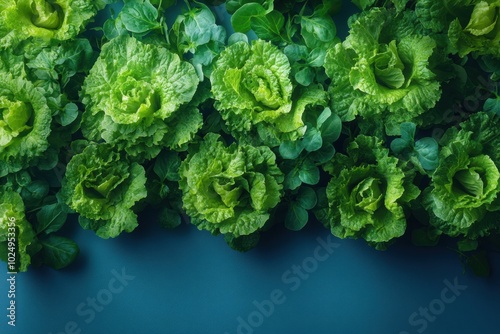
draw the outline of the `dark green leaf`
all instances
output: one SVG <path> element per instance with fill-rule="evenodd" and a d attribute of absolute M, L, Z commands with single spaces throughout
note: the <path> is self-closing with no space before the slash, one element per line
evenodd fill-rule
<path fill-rule="evenodd" d="M 310 66 L 315 67 L 319 67 L 323 66 L 326 54 L 326 50 L 318 47 L 318 48 L 313 49 L 309 54 L 307 58 L 307 61 Z"/>
<path fill-rule="evenodd" d="M 318 150 L 322 147 L 323 141 L 323 139 L 320 131 L 317 129 L 313 127 L 308 127 L 305 134 L 303 139 L 303 143 L 304 149 L 308 151 L 308 152 L 312 152 Z"/>
<path fill-rule="evenodd" d="M 180 178 L 178 172 L 180 165 L 181 161 L 178 155 L 174 152 L 169 151 L 160 153 L 156 159 L 155 164 L 153 169 L 154 171 L 162 181 L 168 180 L 171 181 L 178 181 Z"/>
<path fill-rule="evenodd" d="M 251 28 L 260 39 L 264 39 L 275 42 L 280 42 L 282 39 L 281 32 L 284 26 L 285 20 L 283 14 L 277 11 L 273 10 L 265 15 L 261 15 L 255 16 L 251 18 Z"/>
<path fill-rule="evenodd" d="M 419 161 L 424 169 L 428 170 L 432 170 L 436 169 L 439 163 L 439 154 L 438 145 L 437 141 L 433 138 L 429 137 L 425 137 L 415 142 L 415 151 L 417 152 Z"/>
<path fill-rule="evenodd" d="M 488 112 L 494 113 L 499 116 L 500 116 L 500 96 L 498 96 L 498 97 L 494 99 L 492 98 L 488 98 L 485 102 L 483 107 L 483 111 Z"/>
<path fill-rule="evenodd" d="M 302 28 L 301 32 L 304 39 L 305 43 L 308 47 L 312 49 L 323 46 L 324 47 L 325 43 L 334 41 L 336 34 L 336 27 L 334 23 L 332 18 L 328 16 L 324 16 L 310 17 L 302 16 L 300 24 Z"/>
<path fill-rule="evenodd" d="M 72 103 L 68 103 L 61 112 L 60 115 L 60 122 L 62 126 L 66 126 L 70 124 L 76 120 L 78 116 L 78 107 L 76 104 Z"/>
<path fill-rule="evenodd" d="M 318 183 L 320 178 L 320 175 L 318 167 L 311 161 L 309 160 L 305 160 L 301 167 L 299 171 L 299 179 L 303 182 L 310 185 L 314 185 Z"/>
<path fill-rule="evenodd" d="M 75 242 L 67 238 L 51 234 L 41 239 L 41 243 L 43 247 L 41 253 L 43 263 L 55 269 L 61 269 L 69 265 L 75 260 L 79 253 L 79 248 Z"/>
<path fill-rule="evenodd" d="M 312 152 L 308 155 L 308 158 L 315 162 L 317 164 L 323 164 L 330 161 L 334 156 L 336 151 L 333 145 L 329 143 L 324 143 L 322 147 L 319 150 Z"/>
<path fill-rule="evenodd" d="M 301 230 L 308 222 L 308 214 L 307 210 L 297 204 L 293 203 L 289 206 L 285 219 L 285 227 L 290 230 L 297 231 Z"/>
<path fill-rule="evenodd" d="M 295 168 L 285 175 L 284 183 L 283 184 L 285 189 L 288 189 L 293 190 L 299 187 L 302 183 L 302 182 L 299 176 L 299 169 Z"/>
<path fill-rule="evenodd" d="M 308 67 L 304 67 L 294 75 L 295 79 L 300 85 L 304 86 L 308 86 L 312 83 L 314 79 L 315 73 L 312 68 Z"/>
<path fill-rule="evenodd" d="M 59 230 L 65 223 L 67 218 L 67 214 L 60 203 L 56 203 L 44 206 L 40 210 L 36 215 L 38 224 L 36 226 L 36 230 L 37 234 L 43 233 L 47 234 L 55 232 Z"/>
<path fill-rule="evenodd" d="M 296 62 L 307 58 L 308 56 L 308 51 L 306 46 L 297 44 L 290 44 L 292 45 L 287 45 L 283 50 L 285 54 L 289 59 L 292 62 Z"/>
<path fill-rule="evenodd" d="M 406 150 L 413 151 L 414 143 L 414 138 L 416 130 L 416 124 L 409 122 L 404 122 L 400 126 L 401 137 L 393 140 L 390 145 L 391 150 L 396 154 L 400 154 Z"/>
<path fill-rule="evenodd" d="M 298 157 L 304 148 L 303 142 L 299 140 L 295 141 L 284 141 L 280 144 L 279 148 L 279 152 L 283 159 L 288 159 L 292 160 L 298 158 Z"/>
<path fill-rule="evenodd" d="M 172 229 L 177 227 L 182 224 L 181 223 L 181 217 L 179 213 L 179 212 L 169 208 L 164 208 L 160 213 L 159 218 L 159 222 L 161 226 L 168 229 Z"/>
<path fill-rule="evenodd" d="M 325 108 L 325 109 L 322 113 L 318 119 L 318 126 L 322 137 L 324 142 L 332 144 L 334 142 L 339 138 L 342 130 L 342 122 L 340 118 L 337 114 L 332 114 L 329 108 Z M 325 114 L 329 116 L 324 119 L 322 118 Z"/>
<path fill-rule="evenodd" d="M 301 187 L 297 195 L 296 199 L 296 203 L 303 208 L 307 210 L 311 210 L 312 209 L 316 206 L 317 202 L 317 197 L 315 192 L 312 188 L 308 187 Z"/>

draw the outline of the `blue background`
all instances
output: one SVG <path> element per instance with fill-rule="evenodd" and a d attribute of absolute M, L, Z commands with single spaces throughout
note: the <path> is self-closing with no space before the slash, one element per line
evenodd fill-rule
<path fill-rule="evenodd" d="M 330 236 L 329 232 L 317 223 L 313 223 L 300 232 L 289 232 L 276 227 L 266 233 L 257 248 L 247 253 L 239 253 L 229 249 L 221 237 L 215 237 L 186 223 L 175 230 L 165 230 L 146 217 L 141 217 L 140 226 L 131 234 L 122 235 L 115 239 L 104 240 L 72 223 L 65 231 L 81 246 L 81 254 L 75 264 L 61 271 L 44 268 L 30 268 L 30 272 L 17 275 L 16 286 L 17 319 L 15 328 L 10 328 L 4 315 L 0 325 L 0 333 L 91 333 L 95 334 L 118 333 L 129 334 L 136 333 L 215 334 L 254 333 L 324 334 L 345 333 L 420 333 L 424 319 L 428 326 L 422 333 L 497 334 L 500 328 L 500 255 L 492 254 L 492 265 L 497 269 L 490 278 L 479 278 L 463 270 L 457 254 L 444 246 L 418 249 L 403 238 L 383 252 L 374 250 L 360 240 L 340 240 Z M 439 302 L 446 281 L 465 286 L 450 304 Z M 330 239 L 336 244 L 331 255 L 322 250 L 317 254 L 320 261 L 312 260 L 317 248 Z M 1 307 L 6 315 L 8 285 L 4 279 L 0 287 Z M 95 298 L 102 309 L 91 318 L 87 298 Z M 430 322 L 418 314 L 419 309 L 431 307 L 437 315 Z M 119 274 L 123 271 L 128 277 L 124 284 L 114 280 L 113 270 Z M 411 326 L 408 318 L 417 311 L 418 326 Z M 303 267 L 302 274 L 292 272 L 294 265 Z M 271 298 L 280 303 L 269 306 Z M 264 312 L 253 304 L 264 305 Z M 453 299 L 449 290 L 444 296 Z"/>
<path fill-rule="evenodd" d="M 64 231 L 79 244 L 81 252 L 77 262 L 67 269 L 57 271 L 47 268 L 34 268 L 16 276 L 16 327 L 7 326 L 8 286 L 6 273 L 0 284 L 1 333 L 39 334 L 81 333 L 102 334 L 164 333 L 181 334 L 276 334 L 280 333 L 295 334 L 377 333 L 390 334 L 422 333 L 435 334 L 499 334 L 500 328 L 500 254 L 490 254 L 494 272 L 490 278 L 479 278 L 464 270 L 456 253 L 445 246 L 419 249 L 403 238 L 383 252 L 374 250 L 360 240 L 339 240 L 331 237 L 329 232 L 317 223 L 312 223 L 298 233 L 275 228 L 266 233 L 257 248 L 247 253 L 239 253 L 230 249 L 221 237 L 215 237 L 186 223 L 174 231 L 163 230 L 153 219 L 143 214 L 138 230 L 115 239 L 103 240 L 90 231 L 83 231 L 74 220 Z M 331 255 L 320 247 L 330 239 L 336 244 Z M 456 283 L 462 287 L 455 296 L 447 286 Z M 123 271 L 127 276 L 123 283 L 115 278 Z M 339 25 L 339 36 L 345 36 L 347 27 Z M 98 313 L 87 303 L 96 299 Z M 419 315 L 429 309 L 427 316 Z"/>

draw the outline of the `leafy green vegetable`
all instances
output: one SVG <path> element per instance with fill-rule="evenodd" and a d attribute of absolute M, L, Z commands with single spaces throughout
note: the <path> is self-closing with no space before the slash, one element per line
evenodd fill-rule
<path fill-rule="evenodd" d="M 30 37 L 34 37 L 46 40 L 55 39 L 60 41 L 70 39 L 76 37 L 83 29 L 88 22 L 93 19 L 99 9 L 104 7 L 103 1 L 77 0 L 0 0 L 0 48 L 5 48 L 17 45 L 20 42 Z"/>
<path fill-rule="evenodd" d="M 14 267 L 9 267 L 8 271 L 12 272 L 21 271 L 27 271 L 28 267 L 31 263 L 31 259 L 29 251 L 29 246 L 36 242 L 36 236 L 30 223 L 26 220 L 24 204 L 21 196 L 17 193 L 0 186 L 0 258 L 7 263 L 8 253 L 16 253 L 16 258 L 12 261 L 8 261 L 15 263 Z"/>
<path fill-rule="evenodd" d="M 415 11 L 423 25 L 436 33 L 446 33 L 449 40 L 450 51 L 458 54 L 463 57 L 472 52 L 482 55 L 491 55 L 499 57 L 500 53 L 498 46 L 500 42 L 500 2 L 492 0 L 476 0 L 470 1 L 460 0 L 456 1 L 446 0 L 433 1 L 429 0 L 418 0 Z"/>
<path fill-rule="evenodd" d="M 301 118 L 303 110 L 292 110 L 292 96 L 293 86 L 289 78 L 290 66 L 287 58 L 278 48 L 267 42 L 260 40 L 255 40 L 251 46 L 243 42 L 239 42 L 228 47 L 221 53 L 211 77 L 212 89 L 216 102 L 215 106 L 221 113 L 230 131 L 238 140 L 255 142 L 276 146 L 277 138 L 297 138 L 305 129 Z"/>
<path fill-rule="evenodd" d="M 98 236 L 103 238 L 116 237 L 123 231 L 130 232 L 138 226 L 137 217 L 133 210 L 134 203 L 146 197 L 147 191 L 145 186 L 146 180 L 144 168 L 135 162 L 129 163 L 122 154 L 117 152 L 108 144 L 99 144 L 97 145 L 90 145 L 80 153 L 74 156 L 68 164 L 66 174 L 62 184 L 61 197 L 66 204 L 80 215 L 80 223 L 84 228 L 94 230 Z"/>
<path fill-rule="evenodd" d="M 228 0 L 183 1 L 167 0 L 0 0 L 0 247 L 0 258 L 9 262 L 7 252 L 16 252 L 15 270 L 26 271 L 29 266 L 47 265 L 60 270 L 76 260 L 80 248 L 65 235 L 64 225 L 76 217 L 82 227 L 106 239 L 137 228 L 139 211 L 147 210 L 168 230 L 187 222 L 215 234 L 222 234 L 229 247 L 244 252 L 256 246 L 262 233 L 277 223 L 294 232 L 304 229 L 313 214 L 338 238 L 362 238 L 377 249 L 385 249 L 392 241 L 408 232 L 417 246 L 436 246 L 446 237 L 454 238 L 463 264 L 482 277 L 489 274 L 487 246 L 500 235 L 500 98 L 500 0 L 352 0 L 359 12 L 346 7 L 348 28 L 337 18 L 340 0 Z M 15 236 L 18 247 L 11 247 Z"/>
<path fill-rule="evenodd" d="M 500 133 L 498 129 L 498 119 L 483 113 L 477 113 L 464 123 L 460 131 L 451 127 L 443 137 L 442 141 L 443 147 L 440 153 L 440 164 L 433 174 L 431 184 L 425 191 L 423 201 L 425 207 L 433 216 L 430 222 L 445 233 L 452 236 L 462 235 L 473 239 L 488 234 L 493 230 L 498 228 L 496 224 L 484 218 L 489 211 L 496 211 L 500 209 L 500 203 L 498 195 L 500 191 L 500 173 L 498 169 L 500 161 L 499 147 L 500 141 Z"/>
<path fill-rule="evenodd" d="M 145 44 L 127 36 L 119 36 L 103 46 L 103 50 L 84 82 L 82 100 L 86 107 L 86 111 L 83 115 L 82 131 L 86 138 L 95 141 L 103 140 L 123 150 L 140 160 L 155 158 L 163 147 L 178 148 L 190 141 L 201 125 L 202 118 L 196 107 L 182 106 L 192 99 L 198 84 L 198 80 L 194 67 L 160 46 Z"/>
<path fill-rule="evenodd" d="M 230 234 L 236 237 L 250 235 L 263 227 L 270 217 L 270 212 L 279 202 L 282 195 L 283 174 L 276 165 L 275 155 L 269 148 L 264 146 L 256 147 L 248 145 L 238 145 L 234 143 L 226 147 L 220 140 L 219 135 L 211 133 L 206 135 L 204 139 L 196 149 L 192 151 L 180 165 L 180 187 L 182 191 L 184 207 L 192 222 L 200 229 L 207 230 L 214 234 Z"/>
<path fill-rule="evenodd" d="M 36 163 L 36 159 L 40 158 L 49 146 L 48 139 L 51 130 L 50 126 L 52 118 L 51 110 L 48 108 L 46 99 L 42 93 L 29 81 L 21 77 L 13 78 L 11 74 L 6 72 L 0 72 L 0 176 L 4 176 L 9 173 L 15 172 L 27 167 Z"/>
<path fill-rule="evenodd" d="M 382 8 L 374 8 L 360 15 L 350 24 L 350 34 L 343 43 L 338 43 L 327 52 L 325 63 L 326 74 L 333 80 L 330 89 L 332 97 L 332 109 L 345 121 L 353 121 L 357 115 L 362 116 L 364 122 L 372 122 L 383 123 L 387 134 L 392 135 L 399 135 L 399 124 L 403 122 L 417 122 L 416 117 L 434 106 L 440 97 L 440 85 L 430 67 L 429 61 L 434 52 L 436 43 L 431 37 L 422 35 L 422 29 L 411 11 L 396 16 L 393 11 Z M 380 117 L 384 121 L 377 121 Z"/>
<path fill-rule="evenodd" d="M 414 136 L 415 138 L 416 125 L 413 123 L 401 123 L 401 138 L 397 138 L 392 141 L 390 145 L 391 149 L 394 153 L 403 155 L 408 160 L 417 165 L 421 169 L 430 171 L 436 169 L 439 163 L 438 154 L 438 142 L 433 138 L 429 137 L 425 137 L 415 141 Z"/>
<path fill-rule="evenodd" d="M 418 197 L 420 191 L 403 172 L 398 166 L 398 159 L 388 156 L 388 150 L 382 146 L 382 142 L 375 137 L 360 135 L 347 147 L 347 156 L 337 154 L 331 164 L 324 167 L 332 176 L 326 190 L 328 204 L 327 208 L 319 208 L 317 216 L 332 232 L 336 236 L 342 238 L 362 238 L 376 247 L 383 249 L 392 239 L 402 236 L 406 229 L 406 220 L 404 208 L 410 201 Z"/>

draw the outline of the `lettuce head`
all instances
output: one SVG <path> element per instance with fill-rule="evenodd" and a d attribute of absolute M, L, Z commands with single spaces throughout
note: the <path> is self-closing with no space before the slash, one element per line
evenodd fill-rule
<path fill-rule="evenodd" d="M 420 0 L 416 4 L 415 11 L 421 22 L 425 27 L 434 33 L 447 35 L 451 53 L 457 53 L 461 58 L 472 52 L 478 55 L 489 55 L 500 57 L 500 1 L 495 0 Z"/>
<path fill-rule="evenodd" d="M 25 213 L 25 208 L 22 197 L 16 192 L 0 185 L 0 258 L 7 263 L 7 251 L 10 247 L 8 244 L 9 239 L 12 238 L 12 232 L 15 236 L 16 252 L 16 261 L 17 268 L 8 268 L 8 271 L 27 271 L 28 267 L 31 263 L 31 257 L 29 251 L 29 246 L 37 242 L 35 233 L 30 223 L 26 220 Z"/>
<path fill-rule="evenodd" d="M 95 141 L 103 140 L 123 150 L 138 160 L 155 158 L 164 147 L 176 149 L 190 141 L 202 124 L 202 117 L 197 108 L 186 105 L 193 98 L 199 82 L 196 72 L 193 66 L 161 46 L 143 43 L 130 36 L 120 36 L 105 44 L 98 58 L 84 82 L 82 93 L 82 101 L 87 108 L 83 115 L 82 132 L 87 139 Z"/>
<path fill-rule="evenodd" d="M 135 203 L 147 196 L 145 169 L 136 162 L 129 162 L 125 155 L 118 153 L 110 144 L 91 144 L 80 153 L 72 157 L 68 164 L 65 176 L 62 182 L 61 198 L 69 207 L 80 215 L 80 223 L 84 228 L 94 230 L 98 236 L 103 238 L 116 237 L 123 231 L 130 232 L 138 226 L 137 216 L 133 210 Z"/>
<path fill-rule="evenodd" d="M 0 71 L 0 177 L 15 172 L 34 164 L 37 158 L 40 158 L 49 146 L 47 139 L 51 130 L 50 126 L 52 119 L 52 113 L 50 109 L 47 105 L 47 101 L 42 91 L 38 89 L 29 81 L 21 77 L 14 78 L 10 73 L 6 72 Z"/>
<path fill-rule="evenodd" d="M 279 203 L 282 193 L 283 174 L 277 166 L 275 154 L 266 146 L 239 145 L 234 143 L 229 146 L 224 145 L 217 134 L 209 133 L 195 150 L 191 151 L 180 167 L 180 187 L 182 191 L 184 207 L 192 222 L 201 230 L 207 230 L 214 234 L 224 233 L 233 237 L 248 236 L 263 227 L 270 217 L 270 211 Z"/>
<path fill-rule="evenodd" d="M 85 26 L 96 14 L 98 10 L 104 8 L 104 2 L 99 0 L 95 1 L 89 0 L 0 0 L 0 48 L 4 48 L 14 46 L 20 42 L 29 38 L 33 37 L 44 40 L 56 39 L 61 41 L 73 38 L 81 32 Z"/>
<path fill-rule="evenodd" d="M 392 240 L 403 235 L 406 229 L 406 219 L 403 207 L 420 194 L 420 190 L 411 182 L 411 178 L 406 175 L 398 165 L 398 159 L 388 155 L 388 149 L 384 147 L 382 141 L 376 137 L 360 135 L 348 146 L 347 155 L 337 153 L 331 163 L 323 167 L 332 175 L 326 189 L 327 206 L 319 209 L 316 214 L 320 221 L 331 230 L 332 234 L 340 238 L 362 238 L 377 248 L 382 249 Z"/>
<path fill-rule="evenodd" d="M 387 135 L 399 135 L 399 124 L 403 122 L 419 122 L 416 117 L 433 107 L 441 96 L 440 84 L 430 67 L 430 60 L 437 43 L 430 37 L 422 34 L 422 29 L 413 13 L 404 12 L 397 15 L 394 11 L 383 8 L 373 8 L 361 14 L 351 22 L 349 34 L 345 41 L 337 44 L 328 51 L 324 65 L 327 74 L 332 80 L 330 87 L 333 111 L 339 114 L 343 121 L 351 121 L 360 116 L 360 127 L 363 121 L 374 123 L 384 124 Z"/>
<path fill-rule="evenodd" d="M 431 216 L 430 222 L 441 231 L 451 236 L 463 236 L 474 239 L 481 236 L 487 235 L 494 230 L 500 230 L 499 221 L 488 219 L 491 213 L 500 210 L 500 129 L 500 122 L 497 116 L 490 115 L 480 111 L 461 124 L 462 129 L 450 128 L 445 134 L 441 142 L 443 146 L 440 153 L 440 164 L 433 174 L 430 186 L 424 191 L 423 204 Z"/>
<path fill-rule="evenodd" d="M 285 54 L 272 44 L 263 40 L 254 40 L 251 45 L 242 41 L 231 45 L 224 50 L 216 62 L 211 76 L 212 92 L 216 101 L 215 106 L 220 112 L 230 132 L 238 141 L 250 143 L 257 145 L 264 144 L 272 147 L 280 144 L 282 140 L 295 140 L 305 133 L 305 128 L 302 117 L 304 110 L 298 101 L 295 106 L 292 101 L 293 86 L 290 77 L 291 66 Z M 301 100 L 294 96 L 293 100 Z"/>

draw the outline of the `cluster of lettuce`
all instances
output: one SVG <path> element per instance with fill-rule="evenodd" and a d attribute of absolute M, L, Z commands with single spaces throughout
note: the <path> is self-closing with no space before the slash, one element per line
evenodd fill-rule
<path fill-rule="evenodd" d="M 213 3 L 138 0 L 118 1 L 62 0 L 0 0 L 0 258 L 8 261 L 8 223 L 16 221 L 16 270 L 24 271 L 32 264 L 63 268 L 76 259 L 79 249 L 62 228 L 69 217 L 76 215 L 81 226 L 104 238 L 113 238 L 138 227 L 141 212 L 151 213 L 165 228 L 177 227 L 184 220 L 215 235 L 222 234 L 230 247 L 244 252 L 256 246 L 261 233 L 278 224 L 297 232 L 315 217 L 338 238 L 361 238 L 379 250 L 410 232 L 418 244 L 436 245 L 441 234 L 457 239 L 458 250 L 479 273 L 484 273 L 483 260 L 477 256 L 488 240 L 498 240 L 500 225 L 500 1 L 403 0 L 383 1 L 352 1 L 358 7 L 349 18 L 347 37 L 337 37 L 339 1 L 228 1 L 215 7 Z M 174 22 L 165 14 L 178 10 Z"/>

